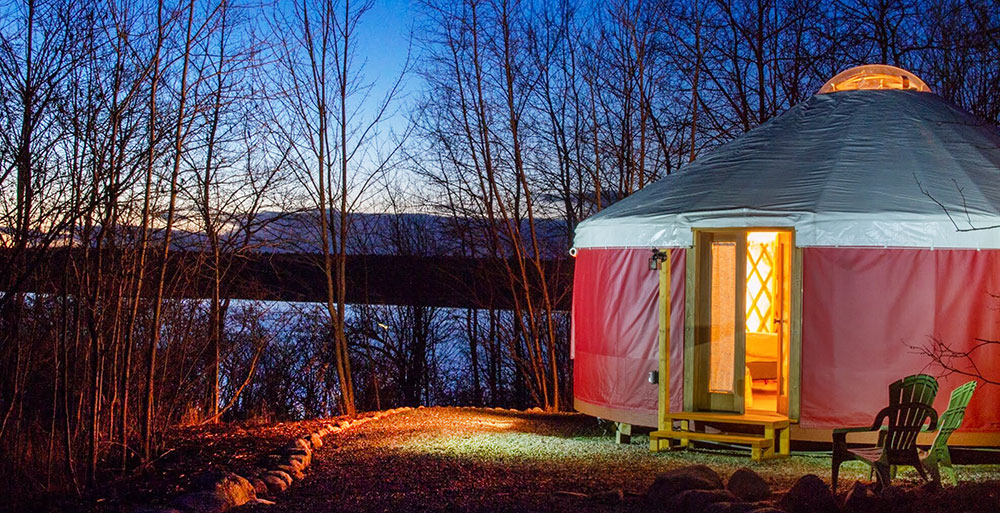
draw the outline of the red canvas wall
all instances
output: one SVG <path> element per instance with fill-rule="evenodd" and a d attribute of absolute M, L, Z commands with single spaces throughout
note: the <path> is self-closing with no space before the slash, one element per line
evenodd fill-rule
<path fill-rule="evenodd" d="M 923 346 L 934 336 L 960 350 L 969 350 L 978 338 L 1000 340 L 1000 302 L 990 294 L 1000 294 L 1000 251 L 882 249 L 805 248 L 803 258 L 802 386 L 801 425 L 807 428 L 828 428 L 846 424 L 863 425 L 871 422 L 873 415 L 887 403 L 886 384 L 917 371 L 938 375 L 940 370 L 909 346 Z M 963 423 L 963 431 L 1000 432 L 1000 386 L 978 386 Z M 980 369 L 1000 379 L 1000 346 L 979 351 L 975 359 Z M 941 387 L 935 407 L 940 413 L 946 406 L 950 390 L 972 378 L 954 375 L 939 378 Z"/>
<path fill-rule="evenodd" d="M 804 283 L 802 337 L 801 427 L 829 429 L 836 426 L 867 424 L 887 400 L 886 384 L 914 372 L 940 373 L 927 358 L 908 346 L 920 346 L 937 337 L 959 350 L 971 348 L 977 338 L 1000 340 L 1000 302 L 990 294 L 1000 294 L 1000 251 L 882 249 L 805 248 L 803 262 Z M 655 425 L 656 387 L 647 382 L 647 372 L 657 368 L 657 274 L 648 270 L 649 249 L 581 249 L 576 260 L 573 318 L 574 390 L 578 409 L 586 413 L 640 425 Z M 672 409 L 679 410 L 682 404 L 682 361 L 684 306 L 684 250 L 675 250 L 672 265 Z M 1000 386 L 981 385 L 974 395 L 962 431 L 1000 432 Z M 995 379 L 1000 378 L 1000 347 L 991 347 L 976 353 L 977 365 Z M 955 375 L 942 377 L 937 410 L 943 412 L 950 390 L 971 378 Z"/>
<path fill-rule="evenodd" d="M 575 261 L 573 315 L 574 392 L 577 408 L 585 413 L 639 425 L 656 426 L 657 387 L 647 381 L 648 373 L 658 367 L 657 343 L 658 329 L 657 309 L 658 293 L 658 274 L 647 267 L 651 249 L 586 249 L 579 250 Z M 672 340 L 671 345 L 672 385 L 672 407 L 679 411 L 682 405 L 685 251 L 673 249 L 671 265 Z"/>

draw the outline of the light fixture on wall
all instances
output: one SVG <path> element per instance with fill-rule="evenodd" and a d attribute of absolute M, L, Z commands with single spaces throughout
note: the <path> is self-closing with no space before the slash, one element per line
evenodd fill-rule
<path fill-rule="evenodd" d="M 667 253 L 663 250 L 653 249 L 652 251 L 652 255 L 649 260 L 649 271 L 658 271 L 661 267 L 661 263 L 665 261 L 667 257 Z"/>

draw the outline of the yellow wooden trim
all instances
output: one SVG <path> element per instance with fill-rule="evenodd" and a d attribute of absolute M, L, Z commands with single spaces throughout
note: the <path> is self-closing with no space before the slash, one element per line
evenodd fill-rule
<path fill-rule="evenodd" d="M 775 440 L 758 436 L 744 435 L 722 434 L 678 431 L 666 430 L 664 431 L 657 431 L 650 433 L 651 440 L 655 439 L 659 440 L 666 439 L 725 442 L 750 445 L 762 448 L 772 447 Z"/>
<path fill-rule="evenodd" d="M 789 418 L 775 414 L 740 414 L 709 412 L 675 412 L 666 416 L 672 421 L 676 421 L 683 420 L 701 422 L 712 422 L 724 424 L 763 425 L 768 425 L 777 427 L 789 425 Z"/>
<path fill-rule="evenodd" d="M 772 442 L 776 439 L 775 434 L 776 429 L 775 429 L 774 425 L 764 425 L 764 438 L 765 438 Z M 764 458 L 770 458 L 775 456 L 774 448 L 774 442 L 770 446 L 765 449 L 764 454 Z M 787 430 L 787 424 L 783 429 Z"/>
<path fill-rule="evenodd" d="M 803 262 L 802 249 L 795 246 L 795 235 L 793 231 L 792 236 L 791 289 L 791 322 L 789 352 L 790 350 L 789 375 L 788 416 L 793 421 L 797 421 L 800 415 L 801 381 L 802 312 L 803 286 L 802 266 Z"/>
<path fill-rule="evenodd" d="M 695 293 L 698 265 L 698 256 L 697 243 L 687 249 L 686 257 L 685 294 L 685 318 L 684 341 L 684 363 L 683 368 L 684 376 L 683 407 L 685 411 L 693 410 L 694 400 L 694 382 L 695 378 L 694 359 L 695 313 L 696 306 L 695 299 Z"/>
<path fill-rule="evenodd" d="M 671 299 L 670 285 L 671 281 L 671 249 L 667 248 L 665 252 L 665 258 L 661 265 L 659 276 L 659 342 L 658 353 L 659 357 L 658 382 L 658 428 L 665 429 L 665 417 L 670 411 L 670 388 L 671 380 L 670 347 Z"/>
<path fill-rule="evenodd" d="M 745 392 L 748 385 L 746 381 L 746 328 L 746 284 L 747 236 L 744 232 L 737 240 L 736 271 L 735 281 L 737 285 L 736 304 L 736 314 L 734 338 L 734 389 L 731 400 L 726 401 L 727 405 L 735 402 L 727 410 L 745 413 L 746 409 Z"/>

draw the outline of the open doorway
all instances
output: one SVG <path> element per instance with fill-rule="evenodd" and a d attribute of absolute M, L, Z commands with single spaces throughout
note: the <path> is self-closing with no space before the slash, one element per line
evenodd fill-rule
<path fill-rule="evenodd" d="M 792 252 L 792 231 L 777 229 L 729 229 L 725 230 L 700 230 L 696 232 L 694 328 L 691 348 L 692 364 L 693 406 L 695 410 L 746 413 L 788 414 L 789 401 Z"/>

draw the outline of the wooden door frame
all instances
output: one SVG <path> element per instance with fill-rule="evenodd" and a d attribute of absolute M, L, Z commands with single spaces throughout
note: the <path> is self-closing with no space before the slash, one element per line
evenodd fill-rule
<path fill-rule="evenodd" d="M 791 292 L 790 303 L 789 380 L 789 395 L 788 416 L 791 421 L 796 422 L 800 416 L 801 378 L 802 293 L 802 249 L 795 245 L 796 235 L 794 228 L 785 226 L 756 226 L 750 227 L 692 228 L 692 245 L 686 249 L 685 264 L 685 308 L 683 370 L 683 411 L 694 411 L 694 351 L 696 294 L 698 262 L 697 240 L 700 232 L 729 232 L 774 231 L 791 232 L 791 253 L 790 286 Z"/>
<path fill-rule="evenodd" d="M 694 407 L 696 411 L 710 411 L 745 414 L 745 328 L 745 298 L 746 236 L 741 232 L 730 230 L 722 231 L 702 230 L 695 234 L 694 245 L 697 249 L 695 256 L 695 279 L 693 316 L 694 320 L 694 342 L 700 342 L 692 345 L 692 361 L 691 372 L 694 384 L 693 391 Z M 731 392 L 711 391 L 712 371 L 715 361 L 712 355 L 714 345 L 711 341 L 711 330 L 715 323 L 716 305 L 713 298 L 718 291 L 715 280 L 714 246 L 718 244 L 735 245 L 732 264 L 736 267 L 723 273 L 732 272 L 732 281 L 725 280 L 717 285 L 726 289 L 733 287 L 732 293 L 733 305 L 721 305 L 724 311 L 732 308 L 719 323 L 727 324 L 731 321 L 733 330 L 731 372 Z M 700 253 L 701 249 L 712 251 L 711 255 Z"/>

